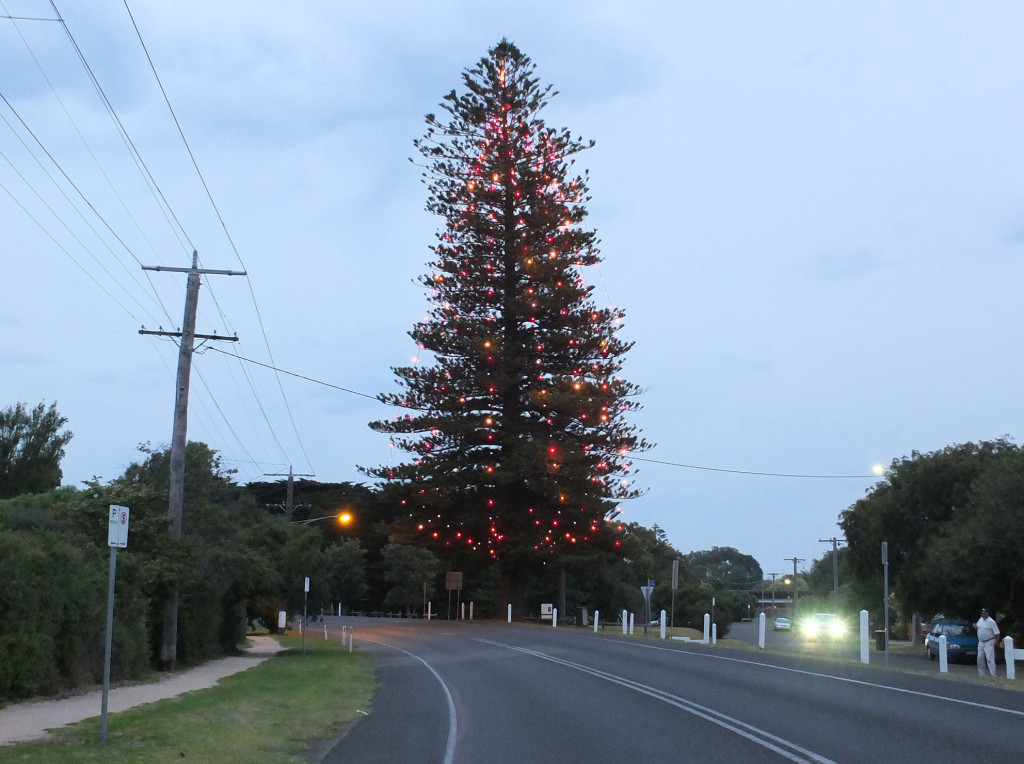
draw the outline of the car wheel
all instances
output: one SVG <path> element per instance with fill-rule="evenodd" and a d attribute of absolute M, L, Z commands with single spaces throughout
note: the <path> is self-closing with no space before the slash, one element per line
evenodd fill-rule
<path fill-rule="evenodd" d="M 929 660 L 932 661 L 936 660 L 937 656 L 937 654 L 933 653 L 929 650 L 928 654 L 929 656 Z"/>

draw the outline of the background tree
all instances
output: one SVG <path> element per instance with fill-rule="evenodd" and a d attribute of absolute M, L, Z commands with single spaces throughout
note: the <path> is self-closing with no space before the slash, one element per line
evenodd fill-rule
<path fill-rule="evenodd" d="M 698 581 L 703 582 L 717 581 L 727 588 L 745 588 L 752 591 L 763 580 L 763 572 L 756 559 L 731 547 L 713 547 L 709 550 L 692 551 L 684 556 L 685 561 Z"/>
<path fill-rule="evenodd" d="M 60 485 L 62 478 L 60 463 L 65 454 L 64 448 L 72 437 L 72 432 L 60 429 L 67 423 L 67 419 L 59 414 L 54 403 L 47 407 L 41 402 L 30 413 L 24 403 L 18 402 L 15 406 L 0 411 L 0 498 L 8 498 L 24 494 L 45 492 Z"/>
<path fill-rule="evenodd" d="M 514 45 L 504 40 L 463 77 L 464 93 L 445 96 L 442 117 L 427 115 L 427 136 L 415 144 L 427 162 L 428 210 L 443 218 L 429 272 L 421 280 L 431 303 L 429 315 L 409 332 L 427 358 L 427 363 L 394 369 L 403 390 L 379 398 L 408 412 L 391 420 L 370 423 L 412 456 L 405 464 L 368 469 L 368 474 L 404 485 L 404 509 L 423 542 L 443 551 L 458 547 L 499 561 L 503 601 L 522 614 L 527 578 L 544 562 L 579 544 L 613 544 L 603 519 L 615 501 L 638 495 L 625 479 L 632 471 L 628 453 L 647 447 L 625 420 L 639 389 L 618 376 L 629 344 L 618 337 L 623 313 L 595 306 L 581 268 L 599 263 L 595 234 L 586 228 L 587 176 L 570 174 L 575 155 L 591 145 L 546 125 L 539 115 L 553 93 L 536 79 L 532 62 Z"/>
<path fill-rule="evenodd" d="M 858 582 L 855 591 L 859 606 L 877 613 L 882 574 L 879 553 L 881 541 L 888 541 L 890 585 L 902 616 L 907 620 L 912 613 L 971 616 L 981 603 L 1020 619 L 1024 614 L 1020 582 L 1023 575 L 1019 550 L 1024 542 L 1024 529 L 1019 519 L 1024 511 L 1024 487 L 1017 476 L 1024 462 L 1020 447 L 1004 439 L 994 441 L 954 445 L 926 455 L 914 451 L 910 457 L 894 461 L 886 476 L 867 496 L 842 513 L 840 523 L 849 544 L 848 561 Z"/>
<path fill-rule="evenodd" d="M 368 590 L 366 578 L 366 551 L 358 539 L 344 539 L 328 547 L 326 551 L 326 565 L 331 595 L 341 603 L 345 613 L 359 608 Z"/>
<path fill-rule="evenodd" d="M 435 581 L 439 571 L 438 559 L 428 550 L 420 547 L 396 544 L 389 544 L 384 550 L 385 580 L 390 586 L 384 601 L 384 608 L 399 608 L 410 614 L 422 607 L 423 600 L 432 598 L 435 590 Z"/>

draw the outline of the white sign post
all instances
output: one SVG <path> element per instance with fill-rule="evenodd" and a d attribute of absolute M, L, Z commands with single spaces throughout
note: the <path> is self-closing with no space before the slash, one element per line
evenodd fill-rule
<path fill-rule="evenodd" d="M 125 506 L 111 505 L 108 523 L 108 545 L 110 549 L 110 555 L 105 646 L 105 658 L 101 707 L 101 716 L 100 737 L 101 743 L 105 743 L 107 736 L 107 719 L 111 655 L 117 550 L 127 548 L 130 509 Z"/>

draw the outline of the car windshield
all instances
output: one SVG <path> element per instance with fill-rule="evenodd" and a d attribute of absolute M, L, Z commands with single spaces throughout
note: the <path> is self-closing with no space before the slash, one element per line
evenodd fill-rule
<path fill-rule="evenodd" d="M 946 636 L 953 637 L 966 637 L 973 636 L 971 629 L 965 624 L 946 624 L 943 630 Z"/>

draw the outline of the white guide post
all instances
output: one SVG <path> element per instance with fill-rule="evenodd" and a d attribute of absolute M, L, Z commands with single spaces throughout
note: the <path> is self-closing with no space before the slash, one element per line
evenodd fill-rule
<path fill-rule="evenodd" d="M 599 615 L 599 611 L 595 611 L 594 618 L 594 633 L 598 633 Z"/>
<path fill-rule="evenodd" d="M 625 635 L 627 634 L 628 623 L 627 618 L 627 611 L 624 609 L 622 612 L 622 634 Z"/>
<path fill-rule="evenodd" d="M 766 628 L 766 614 L 762 611 L 758 617 L 759 624 L 758 627 L 758 642 L 759 648 L 763 649 L 765 648 Z"/>
<path fill-rule="evenodd" d="M 859 616 L 860 657 L 860 662 L 864 664 L 869 664 L 869 614 L 867 610 L 861 610 Z"/>
<path fill-rule="evenodd" d="M 663 641 L 666 637 L 666 611 L 661 609 L 659 622 L 660 626 L 660 637 Z"/>

